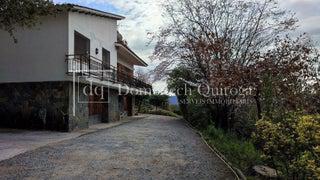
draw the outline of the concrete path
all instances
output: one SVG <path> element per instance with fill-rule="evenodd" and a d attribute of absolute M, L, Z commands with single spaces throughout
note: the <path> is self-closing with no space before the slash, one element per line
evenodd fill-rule
<path fill-rule="evenodd" d="M 79 136 L 105 129 L 113 127 L 129 122 L 133 120 L 141 119 L 146 117 L 149 115 L 141 115 L 139 116 L 127 117 L 120 121 L 115 122 L 111 123 L 101 123 L 92 125 L 87 129 L 67 133 L 48 131 L 36 131 L 13 129 L 0 129 L 0 161 L 11 158 L 15 156 L 50 144 L 59 142 L 79 137 Z"/>
<path fill-rule="evenodd" d="M 174 118 L 170 118 L 162 116 L 150 116 L 147 118 L 130 122 L 111 128 L 95 132 L 72 139 L 42 147 L 37 149 L 0 162 L 0 179 L 19 179 L 23 178 L 42 179 L 235 179 L 234 175 L 218 157 L 210 151 L 208 147 L 202 142 L 200 137 L 196 134 L 181 121 Z"/>
<path fill-rule="evenodd" d="M 75 138 L 81 135 L 81 132 L 65 133 L 46 131 L 32 131 L 12 129 L 0 129 L 0 161 L 11 158 L 18 155 L 38 148 L 50 144 L 70 139 Z"/>

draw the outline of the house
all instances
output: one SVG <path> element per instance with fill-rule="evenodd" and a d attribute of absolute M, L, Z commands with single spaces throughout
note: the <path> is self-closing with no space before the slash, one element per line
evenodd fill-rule
<path fill-rule="evenodd" d="M 135 78 L 134 71 L 134 66 L 148 66 L 145 62 L 131 50 L 117 29 L 117 22 L 125 17 L 81 6 L 69 4 L 67 11 L 63 11 L 57 15 L 44 17 L 40 20 L 42 24 L 30 29 L 18 29 L 15 35 L 19 43 L 14 42 L 7 32 L 0 31 L 0 109 L 0 127 L 43 129 L 62 131 L 69 131 L 86 128 L 93 123 L 118 121 L 121 117 L 134 115 L 135 95 L 144 93 L 148 94 L 152 93 L 152 86 Z"/>

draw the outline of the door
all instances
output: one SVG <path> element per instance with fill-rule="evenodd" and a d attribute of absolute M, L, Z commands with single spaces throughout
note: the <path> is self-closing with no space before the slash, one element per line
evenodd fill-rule
<path fill-rule="evenodd" d="M 131 95 L 127 95 L 126 98 L 126 102 L 127 100 L 126 104 L 127 108 L 128 116 L 133 116 L 133 111 L 132 96 Z"/>
<path fill-rule="evenodd" d="M 99 88 L 96 94 L 95 91 L 93 94 L 89 96 L 89 101 L 88 105 L 89 113 L 89 123 L 90 125 L 102 122 L 107 122 L 108 120 L 108 104 L 106 103 L 108 100 L 108 95 L 106 90 L 104 88 L 103 93 L 104 93 L 103 96 L 101 95 L 102 91 Z M 97 86 L 93 86 L 93 89 L 97 88 L 95 87 Z"/>
<path fill-rule="evenodd" d="M 75 62 L 73 62 L 76 66 L 76 70 L 83 72 L 83 70 L 89 70 L 89 63 L 90 45 L 90 40 L 83 35 L 75 31 L 74 34 L 74 56 Z"/>

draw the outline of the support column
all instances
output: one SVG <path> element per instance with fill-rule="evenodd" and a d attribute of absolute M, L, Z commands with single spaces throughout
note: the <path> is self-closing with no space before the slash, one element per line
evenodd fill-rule
<path fill-rule="evenodd" d="M 108 104 L 108 122 L 112 122 L 119 121 L 120 119 L 119 103 L 119 99 L 118 98 L 119 94 L 117 90 L 111 89 L 110 88 L 108 99 L 109 97 Z"/>
<path fill-rule="evenodd" d="M 138 114 L 136 114 L 137 112 L 136 113 L 135 102 L 135 97 L 133 94 L 132 99 L 132 115 L 134 116 Z"/>
<path fill-rule="evenodd" d="M 69 86 L 69 108 L 68 117 L 69 115 L 68 122 L 68 131 L 72 131 L 76 129 L 84 129 L 89 127 L 89 107 L 88 105 L 89 101 L 89 97 L 84 94 L 83 93 L 82 89 L 87 85 L 85 84 L 77 84 L 74 88 L 72 83 L 70 81 Z"/>

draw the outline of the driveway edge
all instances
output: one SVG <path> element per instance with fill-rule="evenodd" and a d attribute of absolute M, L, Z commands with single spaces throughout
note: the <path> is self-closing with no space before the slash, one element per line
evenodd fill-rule
<path fill-rule="evenodd" d="M 197 130 L 187 121 L 183 118 L 180 118 L 180 120 L 183 120 L 187 125 L 190 129 L 200 136 L 202 140 L 208 147 L 213 153 L 217 155 L 219 159 L 223 161 L 229 169 L 233 172 L 236 177 L 236 179 L 241 180 L 245 180 L 247 179 L 243 173 L 242 173 L 240 169 L 233 167 L 232 163 L 230 163 L 224 155 L 213 146 L 209 145 L 209 144 L 205 139 L 201 132 Z"/>

